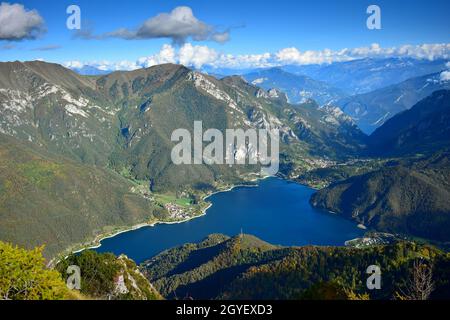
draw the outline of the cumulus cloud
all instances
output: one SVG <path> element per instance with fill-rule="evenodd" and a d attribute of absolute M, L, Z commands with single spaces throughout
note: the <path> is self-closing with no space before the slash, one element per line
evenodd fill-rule
<path fill-rule="evenodd" d="M 92 67 L 102 71 L 120 71 L 118 70 L 127 71 L 135 70 L 141 68 L 142 66 L 132 61 L 124 60 L 115 62 L 107 61 L 96 61 L 84 62 L 77 60 L 68 61 L 62 64 L 69 69 L 80 69 L 84 67 Z"/>
<path fill-rule="evenodd" d="M 196 68 L 200 68 L 204 65 L 213 63 L 218 58 L 218 54 L 215 50 L 210 48 L 206 46 L 194 46 L 189 43 L 181 47 L 178 54 L 178 59 L 179 63 L 185 65 L 189 66 L 193 66 Z"/>
<path fill-rule="evenodd" d="M 73 69 L 77 69 L 81 68 L 86 65 L 82 62 L 77 60 L 72 60 L 74 61 L 66 61 L 63 65 L 68 68 Z"/>
<path fill-rule="evenodd" d="M 440 75 L 440 81 L 444 82 L 445 81 L 450 81 L 450 71 L 443 71 Z"/>
<path fill-rule="evenodd" d="M 121 28 L 117 30 L 99 35 L 94 35 L 92 30 L 83 30 L 76 35 L 81 38 L 90 39 L 120 38 L 129 40 L 144 39 L 169 38 L 176 44 L 180 45 L 186 42 L 187 38 L 196 41 L 200 41 L 209 40 L 224 43 L 230 39 L 229 31 L 220 32 L 214 27 L 202 21 L 195 17 L 191 8 L 186 6 L 175 7 L 170 13 L 161 13 L 148 19 L 137 28 L 133 29 Z"/>
<path fill-rule="evenodd" d="M 272 61 L 272 56 L 270 53 L 247 55 L 237 55 L 225 54 L 218 52 L 214 49 L 207 46 L 197 45 L 193 45 L 190 43 L 186 43 L 177 49 L 171 45 L 165 44 L 158 53 L 150 56 L 138 59 L 137 64 L 143 67 L 148 67 L 164 63 L 176 63 L 199 69 L 206 65 L 214 67 L 238 68 L 253 67 L 265 67 L 276 66 Z"/>
<path fill-rule="evenodd" d="M 234 68 L 238 69 L 251 68 L 258 68 L 273 67 L 279 65 L 274 59 L 273 54 L 269 53 L 263 53 L 261 54 L 233 55 L 231 54 L 221 54 L 218 60 L 211 64 L 212 67 L 221 68 Z"/>
<path fill-rule="evenodd" d="M 450 55 L 450 44 L 431 44 L 414 46 L 407 45 L 396 48 L 383 48 L 377 44 L 366 47 L 336 50 L 332 50 L 326 49 L 318 51 L 309 50 L 305 51 L 301 51 L 295 47 L 282 49 L 275 53 L 268 52 L 259 54 L 237 55 L 229 54 L 221 52 L 207 46 L 195 45 L 190 43 L 186 43 L 180 47 L 175 47 L 170 44 L 163 45 L 159 52 L 149 56 L 140 58 L 135 61 L 103 62 L 90 62 L 83 64 L 93 66 L 103 70 L 131 70 L 166 63 L 178 63 L 190 67 L 194 67 L 198 69 L 207 66 L 214 68 L 232 68 L 237 69 L 274 67 L 289 64 L 297 64 L 301 65 L 314 64 L 326 64 L 364 58 L 401 57 L 407 57 L 432 60 L 437 59 L 449 59 Z M 450 70 L 450 62 L 446 65 Z M 449 74 L 443 74 L 444 79 Z"/>
<path fill-rule="evenodd" d="M 154 55 L 146 57 L 139 58 L 136 64 L 142 67 L 149 67 L 160 64 L 169 63 L 175 63 L 177 62 L 175 49 L 170 45 L 166 44 L 161 48 L 160 52 Z"/>
<path fill-rule="evenodd" d="M 450 81 L 450 61 L 446 63 L 446 66 L 448 70 L 446 70 L 442 72 L 441 72 L 440 76 L 440 80 L 441 82 Z"/>
<path fill-rule="evenodd" d="M 383 48 L 377 43 L 367 47 L 350 48 L 345 48 L 341 50 L 331 50 L 327 49 L 319 51 L 301 51 L 296 48 L 288 48 L 278 51 L 275 55 L 277 60 L 281 63 L 304 64 L 320 64 L 346 61 L 363 58 L 406 57 L 431 60 L 440 59 L 448 59 L 450 56 L 450 44 L 433 44 L 411 45 L 405 45 L 398 47 Z"/>
<path fill-rule="evenodd" d="M 228 29 L 227 31 L 221 32 L 216 32 L 212 33 L 211 38 L 214 42 L 215 41 L 219 43 L 224 43 L 229 41 L 230 39 L 230 32 Z"/>
<path fill-rule="evenodd" d="M 41 35 L 45 32 L 44 20 L 36 10 L 26 10 L 24 6 L 20 4 L 11 4 L 4 2 L 0 4 L 0 40 L 18 41 L 26 39 L 34 39 Z"/>
<path fill-rule="evenodd" d="M 351 58 L 347 55 L 342 54 L 342 52 L 335 52 L 328 49 L 321 51 L 312 51 L 310 50 L 302 52 L 293 46 L 292 48 L 286 48 L 279 51 L 275 54 L 276 60 L 281 63 L 298 64 L 319 64 L 337 62 L 350 60 Z"/>

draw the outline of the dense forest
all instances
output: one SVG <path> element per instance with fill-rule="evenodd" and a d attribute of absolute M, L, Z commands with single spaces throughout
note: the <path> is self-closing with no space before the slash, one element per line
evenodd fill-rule
<path fill-rule="evenodd" d="M 199 244 L 187 244 L 181 247 L 169 250 L 142 264 L 146 275 L 165 298 L 222 299 L 355 299 L 407 299 L 411 294 L 410 282 L 417 264 L 433 273 L 434 290 L 428 298 L 439 299 L 450 297 L 450 255 L 430 246 L 423 246 L 410 242 L 400 241 L 390 245 L 369 247 L 364 249 L 341 247 L 280 247 L 271 245 L 249 235 L 243 235 L 232 238 L 220 235 L 212 235 Z M 367 290 L 366 281 L 369 276 L 366 271 L 370 265 L 380 266 L 382 274 L 381 290 Z"/>

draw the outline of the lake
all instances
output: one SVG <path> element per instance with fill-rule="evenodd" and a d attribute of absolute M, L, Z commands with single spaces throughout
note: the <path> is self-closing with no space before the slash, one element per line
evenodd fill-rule
<path fill-rule="evenodd" d="M 362 236 L 365 232 L 358 228 L 355 223 L 335 215 L 315 209 L 309 203 L 309 198 L 315 191 L 305 186 L 292 182 L 276 178 L 269 178 L 260 181 L 257 187 L 238 187 L 230 191 L 215 194 L 207 199 L 213 204 L 207 211 L 206 215 L 183 223 L 175 224 L 160 224 L 122 233 L 114 237 L 102 240 L 100 248 L 94 249 L 98 252 L 112 252 L 117 255 L 125 254 L 139 264 L 145 260 L 167 249 L 187 243 L 200 241 L 210 234 L 215 233 L 220 233 L 232 236 L 239 234 L 241 230 L 245 233 L 254 235 L 269 243 L 287 246 L 322 245 L 342 246 L 346 240 Z"/>

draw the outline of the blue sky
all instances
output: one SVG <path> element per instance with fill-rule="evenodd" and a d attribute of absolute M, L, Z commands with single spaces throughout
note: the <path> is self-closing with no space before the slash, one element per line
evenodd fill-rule
<path fill-rule="evenodd" d="M 41 59 L 61 63 L 69 61 L 135 61 L 142 57 L 149 57 L 159 53 L 163 45 L 170 45 L 175 52 L 180 49 L 180 44 L 175 45 L 170 38 L 128 40 L 108 36 L 101 40 L 74 38 L 74 31 L 66 29 L 66 8 L 71 4 L 76 4 L 81 8 L 82 30 L 90 29 L 97 36 L 123 28 L 130 30 L 136 29 L 148 19 L 164 12 L 169 12 L 179 6 L 189 6 L 198 20 L 219 32 L 229 32 L 230 39 L 222 44 L 208 39 L 196 41 L 188 37 L 186 41 L 194 46 L 205 46 L 217 55 L 223 54 L 240 55 L 253 55 L 267 53 L 275 54 L 286 48 L 295 48 L 300 52 L 311 50 L 319 52 L 325 49 L 338 50 L 345 48 L 370 47 L 374 42 L 382 48 L 399 47 L 403 45 L 440 44 L 450 44 L 450 1 L 444 0 L 411 1 L 403 0 L 388 1 L 372 0 L 342 0 L 338 1 L 324 0 L 305 1 L 267 0 L 229 0 L 225 1 L 207 0 L 182 1 L 176 0 L 133 0 L 125 1 L 81 0 L 75 1 L 57 0 L 35 0 L 19 1 L 9 0 L 10 4 L 16 3 L 23 4 L 26 10 L 35 9 L 43 19 L 47 31 L 34 40 L 26 39 L 18 41 L 0 40 L 0 61 Z M 366 8 L 371 4 L 380 5 L 382 16 L 382 30 L 368 30 L 366 26 Z M 295 56 L 292 60 L 309 62 Z"/>

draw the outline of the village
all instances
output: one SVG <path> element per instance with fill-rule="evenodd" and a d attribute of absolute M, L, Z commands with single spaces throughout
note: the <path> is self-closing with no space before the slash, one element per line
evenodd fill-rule
<path fill-rule="evenodd" d="M 170 203 L 165 203 L 164 207 L 169 213 L 169 217 L 170 219 L 181 220 L 185 220 L 191 217 L 190 212 L 184 208 L 176 204 Z"/>

